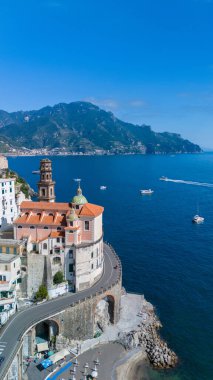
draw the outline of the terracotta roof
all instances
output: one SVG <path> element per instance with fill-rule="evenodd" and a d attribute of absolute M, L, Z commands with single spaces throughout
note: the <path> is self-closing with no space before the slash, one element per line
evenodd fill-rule
<path fill-rule="evenodd" d="M 87 216 L 96 217 L 103 213 L 104 209 L 102 206 L 95 205 L 93 204 L 87 203 L 83 205 L 83 206 L 79 211 L 79 216 Z"/>
<path fill-rule="evenodd" d="M 75 226 L 68 226 L 70 227 L 65 227 L 65 230 L 77 230 L 81 227 L 78 226 L 74 227 Z"/>
<path fill-rule="evenodd" d="M 51 238 L 62 237 L 66 236 L 64 235 L 66 234 L 62 231 L 53 231 L 50 235 Z"/>
<path fill-rule="evenodd" d="M 20 209 L 39 210 L 56 210 L 54 211 L 60 210 L 67 211 L 71 208 L 69 203 L 53 202 L 37 202 L 27 201 L 23 201 L 20 206 Z"/>
<path fill-rule="evenodd" d="M 33 213 L 29 215 L 26 213 L 18 217 L 14 222 L 14 224 L 20 224 L 35 225 L 39 225 L 43 226 L 47 225 L 60 226 L 66 226 L 66 217 L 61 215 L 37 215 L 34 213 Z"/>

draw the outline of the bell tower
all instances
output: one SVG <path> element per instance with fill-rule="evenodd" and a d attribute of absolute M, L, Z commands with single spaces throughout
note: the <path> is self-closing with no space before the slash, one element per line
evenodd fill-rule
<path fill-rule="evenodd" d="M 54 202 L 55 200 L 55 183 L 52 179 L 52 161 L 48 159 L 42 159 L 40 162 L 40 180 L 38 183 L 38 197 L 39 201 Z"/>

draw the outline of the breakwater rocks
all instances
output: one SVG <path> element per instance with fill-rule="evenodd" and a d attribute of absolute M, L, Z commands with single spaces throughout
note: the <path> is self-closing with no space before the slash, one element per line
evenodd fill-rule
<path fill-rule="evenodd" d="M 129 350 L 139 346 L 145 351 L 150 362 L 155 368 L 163 369 L 167 368 L 171 368 L 175 367 L 178 361 L 177 355 L 170 349 L 165 341 L 159 336 L 158 331 L 162 326 L 154 311 L 153 306 L 144 299 L 142 306 L 142 308 L 139 314 L 141 321 L 138 325 L 137 328 L 127 333 L 119 333 L 119 341 L 125 348 Z"/>

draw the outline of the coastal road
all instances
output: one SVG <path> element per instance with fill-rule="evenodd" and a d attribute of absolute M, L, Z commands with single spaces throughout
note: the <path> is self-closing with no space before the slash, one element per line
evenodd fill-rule
<path fill-rule="evenodd" d="M 102 277 L 90 288 L 77 293 L 71 293 L 43 303 L 38 305 L 34 305 L 23 311 L 18 312 L 3 328 L 0 332 L 0 356 L 5 358 L 0 367 L 0 379 L 4 379 L 7 373 L 8 369 L 20 346 L 22 338 L 27 331 L 36 324 L 41 321 L 49 318 L 66 309 L 74 303 L 96 294 L 96 292 L 102 291 L 114 284 L 119 280 L 121 272 L 119 260 L 110 246 L 104 244 L 104 267 Z"/>

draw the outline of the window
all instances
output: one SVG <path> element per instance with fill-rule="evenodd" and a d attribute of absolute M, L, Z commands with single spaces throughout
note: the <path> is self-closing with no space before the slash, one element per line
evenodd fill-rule
<path fill-rule="evenodd" d="M 3 188 L 4 186 L 4 181 L 2 184 Z"/>
<path fill-rule="evenodd" d="M 2 253 L 2 247 L 0 247 L 0 253 Z"/>
<path fill-rule="evenodd" d="M 11 187 L 12 183 L 11 180 L 9 184 L 10 184 Z"/>
<path fill-rule="evenodd" d="M 89 221 L 85 221 L 85 227 L 84 225 L 85 230 L 87 230 L 88 232 L 89 228 Z"/>
<path fill-rule="evenodd" d="M 3 275 L 3 281 L 6 281 L 6 276 Z"/>
<path fill-rule="evenodd" d="M 9 270 L 8 269 L 8 266 L 6 264 L 5 266 L 5 271 Z"/>
<path fill-rule="evenodd" d="M 17 254 L 17 249 L 18 248 L 14 247 L 14 254 Z"/>
<path fill-rule="evenodd" d="M 91 264 L 91 270 L 93 270 L 93 264 Z"/>
<path fill-rule="evenodd" d="M 43 226 L 45 227 L 43 228 L 47 230 L 49 228 L 47 226 Z"/>
<path fill-rule="evenodd" d="M 97 257 L 99 253 L 99 249 L 97 247 L 96 251 L 96 255 Z"/>
<path fill-rule="evenodd" d="M 19 225 L 18 228 L 19 229 L 21 229 L 23 227 Z"/>
<path fill-rule="evenodd" d="M 53 213 L 49 213 L 49 216 L 53 216 Z"/>
<path fill-rule="evenodd" d="M 69 258 L 72 259 L 73 257 L 73 250 L 70 249 L 69 252 Z"/>
<path fill-rule="evenodd" d="M 57 227 L 57 231 L 61 231 L 61 227 Z"/>
<path fill-rule="evenodd" d="M 70 221 L 70 226 L 73 226 L 73 221 Z"/>
<path fill-rule="evenodd" d="M 44 243 L 43 245 L 43 249 L 46 250 L 47 248 L 47 243 Z"/>
<path fill-rule="evenodd" d="M 10 252 L 10 248 L 8 247 L 6 247 L 6 253 L 9 254 Z"/>
<path fill-rule="evenodd" d="M 5 192 L 3 188 L 2 193 L 3 195 Z"/>
<path fill-rule="evenodd" d="M 30 226 L 30 229 L 35 229 L 35 226 Z"/>
<path fill-rule="evenodd" d="M 96 266 L 98 269 L 98 259 L 96 262 Z"/>
<path fill-rule="evenodd" d="M 60 243 L 60 238 L 59 237 L 56 239 L 57 243 Z"/>
<path fill-rule="evenodd" d="M 52 188 L 50 188 L 50 194 L 52 197 L 53 192 Z"/>
<path fill-rule="evenodd" d="M 10 199 L 10 205 L 14 204 L 13 203 L 12 199 L 11 201 Z"/>
<path fill-rule="evenodd" d="M 11 214 L 13 212 L 13 208 L 11 208 Z"/>
<path fill-rule="evenodd" d="M 66 238 L 62 237 L 62 243 L 65 243 L 65 239 Z"/>
<path fill-rule="evenodd" d="M 91 252 L 91 258 L 93 258 L 93 252 Z"/>
<path fill-rule="evenodd" d="M 14 264 L 14 269 L 15 267 L 15 262 Z"/>
<path fill-rule="evenodd" d="M 12 193 L 12 188 L 10 188 L 10 193 Z"/>
<path fill-rule="evenodd" d="M 45 196 L 45 189 L 42 189 L 42 196 Z"/>
<path fill-rule="evenodd" d="M 69 264 L 69 272 L 73 272 L 73 264 Z"/>
<path fill-rule="evenodd" d="M 61 258 L 59 257 L 54 257 L 53 260 L 53 264 L 57 265 L 55 264 L 61 264 Z"/>

